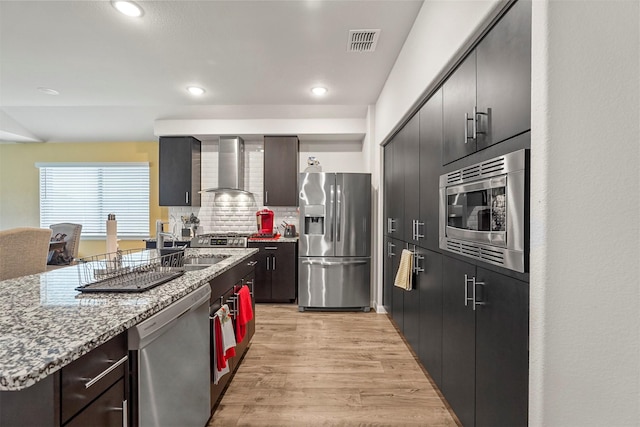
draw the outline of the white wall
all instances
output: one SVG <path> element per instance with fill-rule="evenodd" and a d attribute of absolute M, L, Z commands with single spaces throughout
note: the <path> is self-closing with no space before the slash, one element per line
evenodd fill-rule
<path fill-rule="evenodd" d="M 308 165 L 307 161 L 309 156 L 314 156 L 320 163 L 323 172 L 341 172 L 362 173 L 369 172 L 369 166 L 362 151 L 362 146 L 360 146 L 358 151 L 313 151 L 311 150 L 307 151 L 301 146 L 299 156 L 299 164 L 300 172 L 303 172 Z"/>
<path fill-rule="evenodd" d="M 411 31 L 376 103 L 375 139 L 378 143 L 382 142 L 430 84 L 488 14 L 499 4 L 499 0 L 479 0 L 439 1 L 426 0 L 423 5 Z"/>
<path fill-rule="evenodd" d="M 636 426 L 640 424 L 640 176 L 639 170 L 640 124 L 640 4 L 637 0 L 573 2 L 540 0 L 533 3 L 531 258 L 530 426 Z"/>

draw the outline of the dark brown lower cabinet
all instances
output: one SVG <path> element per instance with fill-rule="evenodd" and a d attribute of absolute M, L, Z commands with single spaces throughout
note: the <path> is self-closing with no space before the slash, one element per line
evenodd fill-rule
<path fill-rule="evenodd" d="M 255 269 L 257 265 L 257 260 L 255 256 L 225 272 L 210 281 L 211 293 L 210 312 L 215 313 L 222 304 L 228 304 L 231 311 L 236 311 L 237 294 L 244 285 L 248 286 L 252 296 L 252 304 L 254 316 L 248 323 L 246 333 L 242 341 L 236 343 L 236 355 L 227 361 L 230 372 L 220 378 L 216 385 L 213 381 L 213 371 L 215 367 L 211 356 L 211 381 L 210 385 L 211 401 L 211 414 L 215 417 L 214 413 L 233 374 L 240 364 L 242 359 L 248 348 L 255 331 Z M 213 321 L 210 321 L 211 338 L 213 338 Z M 210 350 L 214 351 L 213 339 L 210 339 Z"/>
<path fill-rule="evenodd" d="M 396 253 L 397 240 L 385 236 L 384 241 L 383 278 L 383 305 L 386 312 L 392 316 L 392 305 L 394 281 L 394 275 L 399 261 L 399 257 Z"/>
<path fill-rule="evenodd" d="M 528 415 L 528 348 L 529 306 L 529 284 L 479 267 L 476 272 L 478 281 L 485 283 L 483 299 L 487 303 L 476 311 L 476 383 L 475 387 L 476 413 L 476 426 L 526 426 Z"/>
<path fill-rule="evenodd" d="M 295 302 L 297 286 L 297 243 L 293 242 L 249 242 L 249 247 L 258 248 L 255 284 L 255 299 L 257 303 L 266 302 Z"/>
<path fill-rule="evenodd" d="M 464 280 L 465 274 L 472 278 L 475 274 L 475 266 L 444 255 L 443 260 L 443 350 L 442 391 L 445 397 L 464 426 L 469 427 L 474 425 L 475 417 L 475 313 L 465 302 L 466 294 Z"/>
<path fill-rule="evenodd" d="M 528 346 L 529 284 L 448 256 L 443 256 L 443 347 L 442 392 L 464 426 L 527 426 L 528 378 Z"/>
<path fill-rule="evenodd" d="M 404 306 L 404 290 L 395 286 L 394 287 L 395 277 L 399 267 L 402 250 L 406 245 L 405 243 L 393 238 L 385 238 L 385 242 L 386 254 L 384 264 L 384 280 L 383 289 L 384 305 L 388 313 L 398 328 L 403 332 Z"/>
<path fill-rule="evenodd" d="M 97 427 L 115 427 L 128 425 L 123 418 L 127 416 L 127 407 L 122 398 L 125 392 L 125 379 L 121 379 L 113 385 L 88 406 L 68 422 L 65 426 L 70 427 L 84 427 L 88 426 Z"/>
<path fill-rule="evenodd" d="M 402 330 L 405 338 L 416 354 L 417 355 L 419 350 L 420 330 L 420 313 L 421 309 L 420 302 L 420 288 L 418 285 L 418 276 L 420 275 L 413 272 L 413 289 L 408 291 L 395 287 L 402 292 L 403 302 L 403 315 Z M 409 248 L 413 251 L 418 250 L 412 244 Z"/>
<path fill-rule="evenodd" d="M 24 390 L 0 392 L 0 426 L 6 426 L 87 426 L 119 426 L 128 425 L 128 351 L 126 332 L 115 337 L 66 366 Z"/>
<path fill-rule="evenodd" d="M 442 258 L 442 254 L 417 247 L 418 267 L 422 270 L 416 276 L 416 285 L 418 289 L 420 298 L 419 329 L 419 342 L 416 352 L 421 363 L 438 386 L 442 386 Z"/>

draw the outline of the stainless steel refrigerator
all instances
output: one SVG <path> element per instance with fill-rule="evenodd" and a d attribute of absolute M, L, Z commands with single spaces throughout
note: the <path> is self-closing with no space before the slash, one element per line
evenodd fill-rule
<path fill-rule="evenodd" d="M 298 276 L 298 302 L 300 311 L 310 308 L 327 309 L 361 309 L 369 312 L 370 304 L 371 252 L 371 175 L 356 173 L 301 173 L 299 177 L 299 200 L 300 218 Z"/>

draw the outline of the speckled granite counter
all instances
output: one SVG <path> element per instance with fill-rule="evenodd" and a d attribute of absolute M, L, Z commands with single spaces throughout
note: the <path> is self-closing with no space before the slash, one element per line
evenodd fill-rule
<path fill-rule="evenodd" d="M 223 254 L 231 256 L 208 268 L 185 272 L 181 277 L 142 293 L 102 293 L 82 294 L 74 289 L 80 285 L 78 267 L 74 266 L 0 282 L 0 363 L 0 390 L 20 390 L 30 386 L 136 324 L 205 284 L 211 279 L 245 260 L 256 253 L 257 249 L 187 249 L 187 254 Z"/>

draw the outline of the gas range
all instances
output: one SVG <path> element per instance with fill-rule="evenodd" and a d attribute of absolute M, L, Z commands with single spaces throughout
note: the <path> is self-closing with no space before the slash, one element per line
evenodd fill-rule
<path fill-rule="evenodd" d="M 195 248 L 247 248 L 248 235 L 237 233 L 227 233 L 225 234 L 204 234 L 196 236 L 191 240 L 190 247 Z"/>

